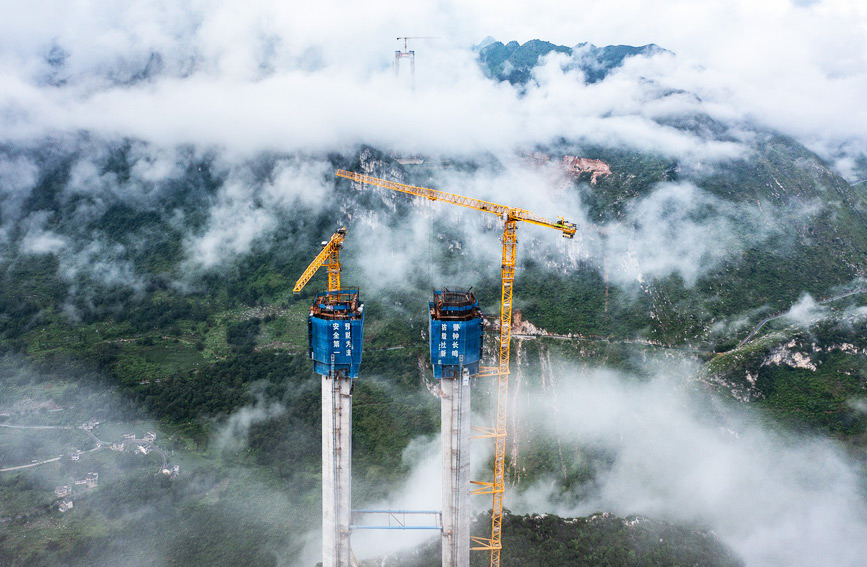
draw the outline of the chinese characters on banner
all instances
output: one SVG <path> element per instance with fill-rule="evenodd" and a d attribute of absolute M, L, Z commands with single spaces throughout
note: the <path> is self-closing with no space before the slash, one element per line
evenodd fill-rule
<path fill-rule="evenodd" d="M 348 321 L 343 323 L 333 322 L 332 325 L 332 351 L 338 355 L 342 354 L 350 358 L 352 354 L 352 346 L 351 325 Z M 341 348 L 345 349 L 345 351 L 341 353 Z M 343 327 L 341 332 L 341 326 Z"/>
<path fill-rule="evenodd" d="M 461 327 L 460 323 L 453 323 L 450 325 L 446 323 L 440 323 L 440 333 L 438 345 L 438 353 L 440 359 L 449 358 L 455 359 L 454 362 L 457 363 L 460 356 L 461 332 Z"/>

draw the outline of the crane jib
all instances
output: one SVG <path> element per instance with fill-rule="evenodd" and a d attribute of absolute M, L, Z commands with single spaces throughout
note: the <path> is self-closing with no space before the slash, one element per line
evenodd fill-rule
<path fill-rule="evenodd" d="M 335 291 L 340 289 L 340 274 L 339 251 L 346 234 L 346 227 L 341 227 L 336 231 L 300 277 L 293 288 L 294 293 L 299 293 L 322 266 L 326 266 L 328 270 L 328 281 L 329 291 Z"/>
<path fill-rule="evenodd" d="M 338 170 L 335 175 L 360 183 L 364 183 L 426 198 L 432 201 L 443 201 L 499 216 L 504 220 L 514 220 L 527 222 L 541 226 L 560 230 L 565 237 L 571 238 L 575 233 L 577 228 L 575 224 L 567 221 L 561 217 L 556 221 L 552 221 L 524 209 L 515 208 L 474 198 L 424 187 L 420 187 L 382 179 L 362 174 L 342 170 Z"/>

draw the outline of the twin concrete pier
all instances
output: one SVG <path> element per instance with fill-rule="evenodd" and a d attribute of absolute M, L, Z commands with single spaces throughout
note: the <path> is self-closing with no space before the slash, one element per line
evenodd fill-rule
<path fill-rule="evenodd" d="M 322 489 L 323 567 L 352 567 L 354 563 L 350 543 L 352 524 L 351 493 L 352 389 L 361 363 L 363 308 L 356 289 L 317 293 L 308 319 L 311 357 L 314 361 L 314 369 L 321 379 L 322 451 Z M 470 471 L 471 379 L 478 374 L 482 347 L 483 319 L 472 291 L 435 291 L 430 306 L 430 348 L 434 377 L 440 381 L 441 400 L 442 486 L 442 567 L 468 567 L 470 547 L 469 478 Z"/>
<path fill-rule="evenodd" d="M 350 567 L 351 473 L 352 379 L 343 377 L 330 378 L 324 375 L 321 377 L 322 391 L 322 477 L 323 567 Z"/>
<path fill-rule="evenodd" d="M 470 546 L 470 516 L 468 503 L 470 491 L 470 452 L 469 447 L 471 414 L 470 410 L 471 395 L 469 374 L 456 378 L 442 378 L 441 384 L 442 510 L 442 567 L 468 567 Z"/>
<path fill-rule="evenodd" d="M 477 300 L 472 291 L 444 290 L 434 291 L 433 300 L 429 303 L 430 325 L 430 353 L 434 377 L 440 381 L 441 398 L 442 490 L 442 567 L 468 567 L 470 546 L 470 513 L 469 508 L 470 482 L 470 455 L 469 444 L 471 427 L 471 377 L 478 374 L 482 350 L 483 321 Z"/>
<path fill-rule="evenodd" d="M 362 354 L 364 307 L 357 289 L 340 289 L 317 294 L 310 309 L 308 320 L 309 353 L 314 362 L 314 370 L 321 378 L 322 452 L 322 489 L 323 567 L 351 567 L 350 529 L 351 515 L 352 404 L 353 380 L 358 377 Z"/>

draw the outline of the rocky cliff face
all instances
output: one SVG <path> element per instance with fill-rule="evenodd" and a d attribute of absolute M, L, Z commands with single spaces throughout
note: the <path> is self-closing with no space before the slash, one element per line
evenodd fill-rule
<path fill-rule="evenodd" d="M 855 310 L 819 322 L 805 329 L 792 326 L 777 329 L 729 352 L 719 354 L 707 364 L 699 379 L 724 391 L 739 401 L 756 403 L 771 410 L 778 417 L 832 433 L 844 439 L 857 439 L 867 434 L 867 403 L 867 339 L 864 332 L 867 327 L 866 315 Z"/>
<path fill-rule="evenodd" d="M 600 160 L 588 158 L 567 155 L 562 157 L 562 166 L 565 171 L 575 178 L 579 178 L 582 174 L 589 173 L 591 185 L 595 185 L 599 176 L 611 176 L 612 172 L 608 164 Z"/>
<path fill-rule="evenodd" d="M 543 336 L 550 334 L 546 330 L 538 327 L 528 320 L 524 319 L 523 314 L 521 310 L 516 310 L 513 312 L 512 323 L 512 334 L 526 335 Z"/>

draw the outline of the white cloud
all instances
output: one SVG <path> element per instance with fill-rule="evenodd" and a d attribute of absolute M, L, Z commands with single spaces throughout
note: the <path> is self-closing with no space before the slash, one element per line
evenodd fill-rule
<path fill-rule="evenodd" d="M 402 487 L 394 487 L 386 499 L 376 503 L 364 504 L 365 509 L 416 510 L 438 510 L 441 506 L 441 473 L 440 436 L 429 438 L 417 438 L 411 441 L 403 452 L 402 461 L 412 469 Z M 402 533 L 392 531 L 372 530 L 358 530 L 353 533 L 352 542 L 353 552 L 361 558 L 373 558 L 397 551 L 414 547 L 439 534 L 432 530 L 408 530 Z M 420 525 L 424 522 L 432 522 L 433 519 L 423 516 L 411 516 L 415 524 Z M 368 522 L 384 524 L 387 520 L 372 515 Z"/>
<path fill-rule="evenodd" d="M 28 254 L 55 254 L 67 247 L 68 243 L 67 238 L 43 227 L 49 215 L 47 212 L 33 213 L 23 224 L 27 226 L 26 232 L 21 241 L 21 247 L 22 251 Z"/>
<path fill-rule="evenodd" d="M 218 195 L 216 204 L 210 209 L 208 224 L 203 234 L 189 237 L 185 246 L 192 262 L 207 268 L 231 261 L 239 255 L 249 252 L 254 242 L 274 228 L 276 221 L 268 211 L 255 205 L 251 200 L 247 189 L 243 183 L 231 180 L 222 186 Z"/>
<path fill-rule="evenodd" d="M 209 205 L 207 224 L 201 231 L 189 233 L 186 238 L 185 247 L 189 262 L 193 265 L 207 269 L 230 262 L 239 256 L 248 253 L 258 241 L 271 235 L 277 227 L 280 219 L 288 215 L 311 214 L 329 204 L 333 189 L 330 166 L 326 161 L 300 158 L 284 158 L 276 161 L 270 169 L 266 179 L 257 179 L 253 173 L 250 164 L 229 162 L 224 164 L 228 175 Z"/>
<path fill-rule="evenodd" d="M 647 282 L 651 278 L 662 278 L 677 273 L 689 287 L 725 260 L 772 235 L 781 233 L 790 221 L 800 215 L 810 215 L 816 211 L 813 206 L 804 206 L 801 210 L 783 211 L 768 204 L 736 203 L 721 200 L 688 182 L 658 184 L 647 196 L 634 200 L 626 210 L 623 219 L 608 224 L 597 230 L 588 223 L 582 223 L 582 247 L 599 263 L 606 262 L 611 280 L 624 286 Z"/>
<path fill-rule="evenodd" d="M 145 284 L 144 279 L 136 271 L 133 265 L 127 258 L 127 253 L 125 247 L 119 244 L 108 243 L 100 240 L 95 240 L 84 244 L 78 243 L 81 247 L 67 254 L 60 255 L 59 275 L 69 282 L 73 282 L 73 289 L 77 291 L 76 280 L 82 273 L 108 286 L 126 286 L 138 291 L 144 290 Z M 90 289 L 83 289 L 86 295 L 90 296 L 95 292 Z"/>
<path fill-rule="evenodd" d="M 219 424 L 214 435 L 215 448 L 218 454 L 224 451 L 235 452 L 242 450 L 248 446 L 250 428 L 256 424 L 275 419 L 285 413 L 286 408 L 277 402 L 268 403 L 260 395 L 253 405 L 245 406 L 237 410 Z"/>
<path fill-rule="evenodd" d="M 864 58 L 865 9 L 830 0 L 811 4 L 726 2 L 652 4 L 635 0 L 617 6 L 547 3 L 539 7 L 419 3 L 396 10 L 385 2 L 353 7 L 330 1 L 302 9 L 266 0 L 250 3 L 198 1 L 180 8 L 170 3 L 135 2 L 110 7 L 40 1 L 0 22 L 0 64 L 0 140 L 12 142 L 86 130 L 111 140 L 138 138 L 129 151 L 130 179 L 122 180 L 104 170 L 105 155 L 86 155 L 75 164 L 64 197 L 85 196 L 74 212 L 82 223 L 100 216 L 115 201 L 152 211 L 164 194 L 167 179 L 181 178 L 189 161 L 177 147 L 192 143 L 192 152 L 217 154 L 223 183 L 211 202 L 206 225 L 190 231 L 179 212 L 175 224 L 185 235 L 185 253 L 193 266 L 214 267 L 245 253 L 275 231 L 279 217 L 298 205 L 316 209 L 331 189 L 330 163 L 323 159 L 281 161 L 267 180 L 251 178 L 246 164 L 262 151 L 321 156 L 329 152 L 353 152 L 361 142 L 403 155 L 491 156 L 505 166 L 502 174 L 443 174 L 436 181 L 444 189 L 524 207 L 549 216 L 553 210 L 587 226 L 580 202 L 563 197 L 550 173 L 514 164 L 515 154 L 562 138 L 656 153 L 677 160 L 686 177 L 718 162 L 749 156 L 750 120 L 791 133 L 834 157 L 846 172 L 854 172 L 853 156 L 867 146 L 867 119 L 860 114 L 867 88 Z M 756 211 L 723 206 L 689 184 L 662 186 L 630 209 L 627 221 L 610 227 L 606 238 L 586 229 L 567 253 L 572 260 L 615 258 L 613 278 L 622 283 L 647 275 L 678 273 L 689 283 L 743 245 L 735 230 L 743 218 L 757 228 Z M 568 45 L 590 40 L 598 45 L 656 43 L 678 53 L 632 59 L 602 82 L 585 86 L 579 72 L 562 72 L 566 56 L 550 55 L 524 93 L 484 78 L 467 47 L 486 35 L 522 41 L 537 37 Z M 400 235 L 381 236 L 378 248 L 396 258 L 362 256 L 362 271 L 381 281 L 399 279 L 423 258 L 398 253 L 431 240 L 423 220 Z M 439 37 L 409 41 L 417 56 L 416 91 L 394 81 L 390 63 L 403 33 Z M 728 127 L 725 140 L 665 125 L 696 113 L 706 113 Z M 469 248 L 479 257 L 498 257 L 496 240 L 478 237 Z M 3 215 L 15 210 L 10 191 L 4 191 Z M 701 207 L 716 207 L 716 219 L 698 219 Z M 18 160 L 17 173 L 36 172 L 34 163 Z M 159 57 L 152 77 L 141 78 L 156 53 Z M 22 175 L 5 172 L 0 164 L 0 182 Z M 54 47 L 57 64 L 54 68 L 45 59 Z"/>
<path fill-rule="evenodd" d="M 55 254 L 59 252 L 66 246 L 67 242 L 65 238 L 49 231 L 29 235 L 22 241 L 22 248 L 26 253 L 35 254 Z"/>
<path fill-rule="evenodd" d="M 16 219 L 24 202 L 29 196 L 38 179 L 39 170 L 37 164 L 25 157 L 12 157 L 0 156 L 0 224 L 4 224 L 11 220 Z"/>
<path fill-rule="evenodd" d="M 804 294 L 798 302 L 793 305 L 783 316 L 789 322 L 803 327 L 807 327 L 828 316 L 828 308 L 821 305 L 809 294 Z"/>
<path fill-rule="evenodd" d="M 41 1 L 10 13 L 0 28 L 0 110 L 5 140 L 79 128 L 159 142 L 209 144 L 251 152 L 263 149 L 300 150 L 332 149 L 364 140 L 377 146 L 432 153 L 502 149 L 561 136 L 580 136 L 682 155 L 724 159 L 740 152 L 736 144 L 709 143 L 653 123 L 655 117 L 697 109 L 721 118 L 747 118 L 788 132 L 828 154 L 842 147 L 858 152 L 867 147 L 867 116 L 860 101 L 867 98 L 867 11 L 861 6 L 834 0 L 799 5 L 783 0 L 762 4 L 716 0 L 698 4 L 680 1 L 663 4 L 634 0 L 610 6 L 548 2 L 530 7 L 495 4 L 419 3 L 397 9 L 383 2 L 356 7 L 330 1 L 304 8 L 262 0 L 251 3 L 199 1 L 181 8 L 171 3 L 127 3 L 117 8 Z M 585 88 L 575 75 L 564 76 L 549 69 L 538 72 L 543 87 L 520 100 L 510 87 L 483 80 L 466 48 L 489 33 L 503 40 L 540 38 L 571 46 L 586 40 L 600 45 L 656 43 L 678 53 L 676 58 L 635 59 L 607 82 Z M 403 46 L 393 38 L 403 34 L 436 36 L 440 39 L 410 40 L 417 57 L 417 89 L 415 94 L 394 84 L 390 69 L 393 51 Z M 700 99 L 671 96 L 655 101 L 645 96 L 653 83 L 694 92 Z M 66 56 L 59 71 L 44 62 L 53 45 L 62 48 Z M 162 70 L 150 79 L 131 84 L 150 64 Z M 66 82 L 56 87 L 43 83 L 50 72 Z"/>
<path fill-rule="evenodd" d="M 605 453 L 593 482 L 583 487 L 582 495 L 560 492 L 555 479 L 545 479 L 522 496 L 511 494 L 506 505 L 515 510 L 548 511 L 569 516 L 608 511 L 621 515 L 638 514 L 708 527 L 746 561 L 746 566 L 823 565 L 860 565 L 867 549 L 862 533 L 867 529 L 867 504 L 861 491 L 858 468 L 835 443 L 823 438 L 786 438 L 770 430 L 744 411 L 715 403 L 709 395 L 691 389 L 691 368 L 668 365 L 647 382 L 606 370 L 560 372 L 570 378 L 558 383 L 556 397 L 550 392 L 533 392 L 528 406 L 516 408 L 525 423 L 533 423 L 558 439 L 565 451 L 582 456 L 601 451 Z"/>

